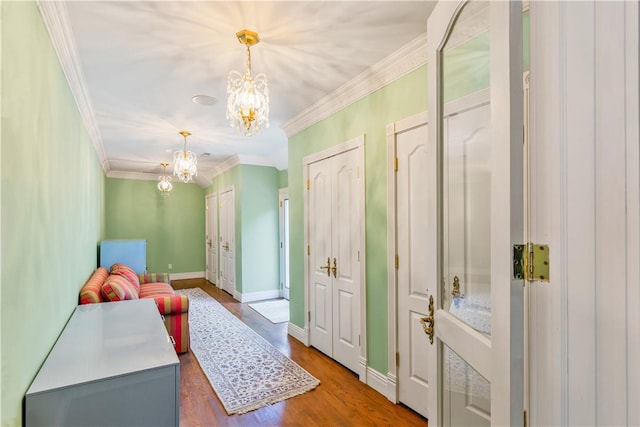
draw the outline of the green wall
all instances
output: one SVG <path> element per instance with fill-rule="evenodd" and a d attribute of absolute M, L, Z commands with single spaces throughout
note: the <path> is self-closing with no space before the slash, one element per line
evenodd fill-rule
<path fill-rule="evenodd" d="M 281 170 L 283 171 L 279 171 L 279 182 L 278 187 L 280 188 L 284 188 L 288 187 L 288 170 Z"/>
<path fill-rule="evenodd" d="M 173 191 L 163 196 L 157 188 L 157 181 L 147 181 L 127 179 L 107 178 L 105 192 L 105 239 L 147 239 L 147 267 L 149 272 L 163 272 L 178 273 L 201 272 L 205 270 L 206 255 L 205 250 L 205 191 L 196 184 L 173 183 Z M 168 264 L 172 264 L 172 269 L 168 270 Z"/>
<path fill-rule="evenodd" d="M 387 124 L 425 110 L 427 105 L 426 80 L 426 65 L 414 71 L 344 109 L 293 136 L 289 140 L 290 253 L 290 275 L 291 321 L 300 327 L 304 327 L 304 253 L 303 170 L 302 166 L 304 157 L 364 134 L 365 138 L 365 198 L 367 337 L 369 365 L 379 372 L 387 372 L 388 323 L 387 318 L 387 276 L 386 129 Z"/>
<path fill-rule="evenodd" d="M 278 218 L 278 190 L 282 175 L 273 167 L 246 165 L 238 165 L 213 178 L 212 185 L 205 190 L 207 194 L 215 193 L 233 185 L 235 202 L 236 260 L 236 290 L 244 294 L 279 289 L 279 241 Z"/>
<path fill-rule="evenodd" d="M 2 255 L 0 272 L 1 294 L 1 421 L 2 426 L 20 425 L 22 400 L 26 391 L 77 304 L 79 290 L 96 266 L 97 245 L 102 236 L 104 176 L 93 146 L 88 136 L 36 5 L 32 2 L 0 2 L 2 18 L 1 35 L 1 56 L 2 119 L 0 156 L 1 238 Z"/>

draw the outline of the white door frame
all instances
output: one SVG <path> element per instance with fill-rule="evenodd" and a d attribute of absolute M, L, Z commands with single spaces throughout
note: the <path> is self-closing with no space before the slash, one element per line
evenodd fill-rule
<path fill-rule="evenodd" d="M 284 213 L 284 200 L 288 200 L 289 198 L 288 188 L 279 188 L 279 226 L 280 256 L 280 296 L 288 300 L 289 298 L 289 289 L 284 285 L 287 281 L 288 271 L 290 267 L 288 262 L 286 262 L 285 252 L 286 254 L 285 239 L 285 235 L 284 231 L 286 227 Z M 288 246 L 290 242 L 286 241 L 286 246 Z"/>
<path fill-rule="evenodd" d="M 233 191 L 233 196 L 234 204 L 232 207 L 232 211 L 231 220 L 233 224 L 232 231 L 232 239 L 230 239 L 229 246 L 233 255 L 233 289 L 230 293 L 234 298 L 236 297 L 235 293 L 236 289 L 236 278 L 237 276 L 236 265 L 235 238 L 236 225 L 235 222 L 235 199 L 236 195 L 234 186 L 232 185 L 227 187 L 223 188 L 218 191 L 218 203 L 222 203 L 222 199 L 221 195 L 230 191 Z M 218 243 L 218 255 L 220 260 L 222 257 L 222 252 L 223 242 L 221 241 L 222 237 L 221 233 L 219 231 L 218 236 L 219 236 Z M 219 262 L 218 274 L 220 278 L 220 288 L 228 292 L 230 292 L 224 288 L 222 281 L 222 276 L 220 273 L 220 264 Z"/>
<path fill-rule="evenodd" d="M 307 183 L 309 179 L 308 172 L 308 165 L 315 162 L 355 149 L 359 149 L 362 178 L 360 182 L 361 187 L 360 192 L 361 219 L 360 240 L 358 244 L 361 262 L 360 266 L 360 359 L 358 375 L 361 381 L 367 383 L 366 302 L 366 276 L 365 227 L 365 187 L 364 160 L 365 138 L 363 134 L 343 143 L 303 158 L 303 200 L 305 224 L 304 243 L 305 252 L 304 273 L 304 288 L 305 292 L 304 303 L 305 323 L 304 327 L 305 345 L 309 346 L 310 338 L 310 326 L 309 322 L 310 304 L 310 291 L 308 258 L 309 238 L 308 211 L 308 198 Z"/>
<path fill-rule="evenodd" d="M 205 241 L 206 267 L 205 276 L 207 280 L 219 287 L 218 262 L 218 222 L 217 210 L 218 208 L 218 194 L 214 192 L 205 196 L 206 216 L 206 237 Z M 210 276 L 211 266 L 210 264 L 211 260 L 209 256 L 209 248 L 215 248 L 214 265 L 214 272 L 213 277 Z"/>
<path fill-rule="evenodd" d="M 397 287 L 398 283 L 397 279 L 396 258 L 398 252 L 396 226 L 396 211 L 397 199 L 396 188 L 397 180 L 395 159 L 397 152 L 397 144 L 396 135 L 401 132 L 428 123 L 427 111 L 426 111 L 386 125 L 387 155 L 387 204 L 388 280 L 388 368 L 386 397 L 397 404 L 399 396 L 399 387 L 396 355 L 398 351 L 397 316 Z"/>

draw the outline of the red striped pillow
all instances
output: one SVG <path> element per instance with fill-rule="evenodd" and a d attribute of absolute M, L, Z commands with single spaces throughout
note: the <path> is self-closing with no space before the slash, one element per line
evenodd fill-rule
<path fill-rule="evenodd" d="M 125 277 L 135 288 L 138 295 L 140 291 L 140 283 L 139 278 L 136 272 L 128 266 L 124 264 L 116 263 L 111 266 L 110 271 L 111 274 L 116 274 Z"/>
<path fill-rule="evenodd" d="M 106 301 L 116 301 L 137 299 L 139 298 L 134 286 L 125 277 L 115 274 L 110 274 L 102 285 L 101 292 Z"/>

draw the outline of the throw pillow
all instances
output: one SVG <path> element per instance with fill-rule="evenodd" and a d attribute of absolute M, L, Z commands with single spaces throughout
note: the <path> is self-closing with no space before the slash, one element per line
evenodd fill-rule
<path fill-rule="evenodd" d="M 122 276 L 126 278 L 135 288 L 138 295 L 140 291 L 140 285 L 139 278 L 136 272 L 128 266 L 124 264 L 116 263 L 111 266 L 110 273 Z"/>
<path fill-rule="evenodd" d="M 101 292 L 106 301 L 117 301 L 137 299 L 140 298 L 133 285 L 124 277 L 120 275 L 110 274 L 102 285 Z"/>

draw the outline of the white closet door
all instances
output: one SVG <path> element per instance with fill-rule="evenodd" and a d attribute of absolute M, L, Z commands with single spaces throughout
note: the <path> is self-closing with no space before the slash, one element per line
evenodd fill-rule
<path fill-rule="evenodd" d="M 235 291 L 235 223 L 234 190 L 232 188 L 220 192 L 220 235 L 219 242 L 221 266 L 220 271 L 222 289 L 233 295 Z"/>

